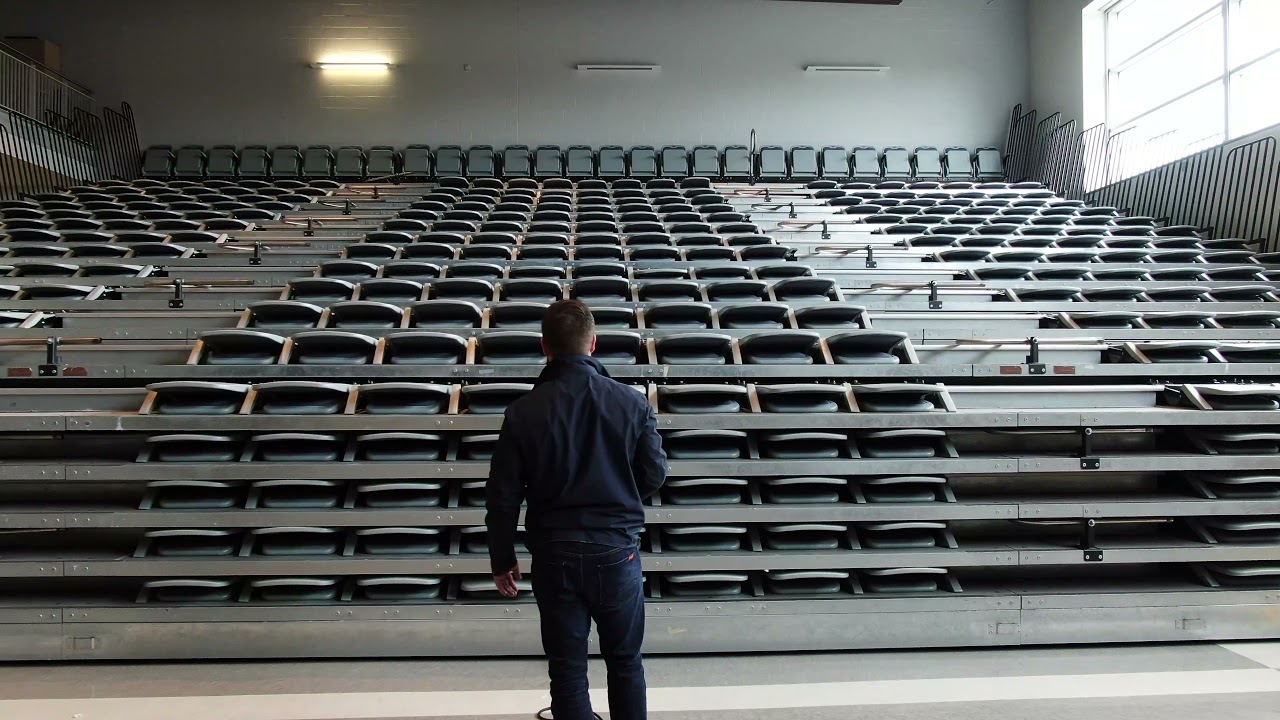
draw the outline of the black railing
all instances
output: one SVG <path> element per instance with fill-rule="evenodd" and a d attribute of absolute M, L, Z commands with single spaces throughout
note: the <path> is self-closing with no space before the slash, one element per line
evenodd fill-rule
<path fill-rule="evenodd" d="M 59 118 L 73 117 L 78 110 L 92 114 L 98 110 L 92 92 L 42 65 L 5 44 L 0 43 L 0 106 L 32 118 L 40 119 L 57 128 Z M 58 128 L 63 132 L 75 135 L 71 128 Z"/>
<path fill-rule="evenodd" d="M 0 110 L 0 179 L 0 190 L 6 199 L 11 199 L 26 194 L 49 192 L 71 185 L 113 178 L 137 178 L 140 174 L 140 157 L 136 128 L 131 109 L 125 104 L 120 113 L 105 107 L 102 117 L 83 111 L 77 112 L 73 118 L 57 117 L 58 125 L 42 122 L 18 112 Z"/>
<path fill-rule="evenodd" d="M 1131 214 L 1164 219 L 1171 224 L 1192 225 L 1216 236 L 1261 240 L 1264 250 L 1280 248 L 1280 169 L 1276 136 L 1267 136 L 1250 142 L 1218 144 L 1218 137 L 1188 139 L 1173 132 L 1141 141 L 1135 127 L 1114 134 L 1103 124 L 1078 133 L 1075 121 L 1064 122 L 1059 113 L 1037 122 L 1037 113 L 1018 106 L 1013 111 L 1006 148 L 1006 173 L 1009 181 L 1038 181 L 1067 198 L 1085 200 L 1091 204 L 1117 207 Z"/>

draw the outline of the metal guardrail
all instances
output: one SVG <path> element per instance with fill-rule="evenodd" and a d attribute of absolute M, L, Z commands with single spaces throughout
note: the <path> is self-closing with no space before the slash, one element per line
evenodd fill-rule
<path fill-rule="evenodd" d="M 1210 231 L 1213 237 L 1234 237 L 1260 241 L 1264 252 L 1280 248 L 1280 159 L 1277 155 L 1277 137 L 1273 134 L 1245 143 L 1238 141 L 1206 147 L 1203 139 L 1188 143 L 1173 133 L 1143 142 L 1134 141 L 1133 127 L 1116 133 L 1103 124 L 1079 132 L 1075 121 L 1064 121 L 1060 112 L 1038 122 L 1036 110 L 1024 112 L 1021 104 L 1013 110 L 1006 147 L 1006 168 L 1009 181 L 1036 180 L 1069 199 L 1083 199 L 1092 204 L 1117 207 L 1131 214 L 1160 218 L 1171 224 L 1192 225 Z"/>
<path fill-rule="evenodd" d="M 0 196 L 6 198 L 51 191 L 74 184 L 111 178 L 134 179 L 141 174 L 141 153 L 132 109 L 124 103 L 119 111 L 108 107 L 99 107 L 91 92 L 0 43 Z"/>
<path fill-rule="evenodd" d="M 53 118 L 71 118 L 80 113 L 94 114 L 98 107 L 91 91 L 54 72 L 10 47 L 0 42 L 0 105 L 29 117 L 42 119 L 54 125 Z M 64 132 L 69 132 L 69 128 L 61 128 Z"/>

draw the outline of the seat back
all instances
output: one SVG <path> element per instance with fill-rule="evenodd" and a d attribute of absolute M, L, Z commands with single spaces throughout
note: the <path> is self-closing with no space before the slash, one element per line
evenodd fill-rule
<path fill-rule="evenodd" d="M 662 149 L 661 156 L 661 173 L 663 177 L 683 178 L 690 174 L 690 167 L 689 154 L 684 146 L 667 146 Z"/>
<path fill-rule="evenodd" d="M 303 157 L 302 172 L 303 177 L 316 177 L 323 178 L 332 177 L 334 173 L 334 156 L 328 146 L 312 146 L 307 148 Z"/>
<path fill-rule="evenodd" d="M 392 175 L 399 172 L 400 160 L 399 154 L 391 146 L 373 146 L 368 153 L 366 171 L 369 176 L 377 178 Z"/>
<path fill-rule="evenodd" d="M 565 155 L 565 174 L 572 178 L 593 178 L 596 173 L 596 165 L 595 154 L 589 146 L 575 145 L 568 148 Z"/>
<path fill-rule="evenodd" d="M 692 175 L 699 177 L 720 177 L 723 173 L 720 152 L 713 146 L 701 145 L 695 147 L 692 152 Z"/>
<path fill-rule="evenodd" d="M 176 152 L 173 173 L 174 177 L 203 177 L 205 173 L 207 158 L 202 146 L 184 146 Z"/>
<path fill-rule="evenodd" d="M 365 167 L 366 159 L 363 149 L 357 146 L 345 146 L 338 149 L 335 154 L 334 171 L 335 175 L 342 178 L 361 178 L 365 176 Z"/>
<path fill-rule="evenodd" d="M 758 176 L 763 179 L 787 179 L 788 173 L 786 151 L 780 146 L 771 145 L 760 148 L 757 160 L 759 170 Z"/>
<path fill-rule="evenodd" d="M 439 146 L 435 152 L 435 176 L 440 177 L 460 177 L 464 175 L 464 159 L 462 147 L 454 145 Z M 406 172 L 409 171 L 408 162 L 408 149 L 406 155 Z"/>
<path fill-rule="evenodd" d="M 524 145 L 513 145 L 505 148 L 502 154 L 502 174 L 506 177 L 528 177 L 533 174 L 532 159 L 529 148 Z"/>
<path fill-rule="evenodd" d="M 598 155 L 597 173 L 600 178 L 610 177 L 614 178 L 627 176 L 627 161 L 626 154 L 621 146 L 607 145 L 600 148 Z"/>
<path fill-rule="evenodd" d="M 936 147 L 925 146 L 917 148 L 913 159 L 915 168 L 914 177 L 925 179 L 939 179 L 943 176 L 942 156 Z"/>
<path fill-rule="evenodd" d="M 796 146 L 791 151 L 791 178 L 796 181 L 809 181 L 817 179 L 819 175 L 818 157 L 815 149 L 811 146 Z"/>
<path fill-rule="evenodd" d="M 853 178 L 858 179 L 879 179 L 884 176 L 878 151 L 875 148 L 868 146 L 855 147 L 852 153 L 852 160 Z"/>
<path fill-rule="evenodd" d="M 997 148 L 985 147 L 977 150 L 976 159 L 977 178 L 981 180 L 996 180 L 1003 179 L 1005 175 L 1002 154 Z"/>
<path fill-rule="evenodd" d="M 908 179 L 913 176 L 913 172 L 910 154 L 905 148 L 895 146 L 885 148 L 883 156 L 884 179 Z"/>
<path fill-rule="evenodd" d="M 562 177 L 565 173 L 565 159 L 561 149 L 557 146 L 544 145 L 537 148 L 534 154 L 533 173 L 535 177 Z M 587 154 L 588 162 L 590 159 L 590 150 Z"/>
<path fill-rule="evenodd" d="M 945 174 L 947 178 L 959 180 L 971 178 L 974 176 L 972 157 L 966 148 L 953 146 L 946 149 L 944 154 L 945 166 Z"/>
<path fill-rule="evenodd" d="M 302 157 L 297 146 L 280 146 L 271 152 L 270 163 L 270 176 L 275 177 L 298 177 L 301 172 Z"/>
<path fill-rule="evenodd" d="M 240 153 L 239 177 L 250 178 L 261 178 L 268 176 L 268 165 L 271 160 L 268 150 L 263 146 L 248 146 Z"/>
<path fill-rule="evenodd" d="M 480 145 L 469 148 L 466 154 L 466 177 L 493 177 L 497 174 L 496 167 L 495 153 L 491 145 Z"/>
<path fill-rule="evenodd" d="M 628 153 L 629 177 L 648 178 L 656 177 L 658 173 L 658 159 L 656 150 L 650 146 L 635 146 Z"/>
<path fill-rule="evenodd" d="M 165 145 L 150 146 L 144 153 L 142 175 L 147 178 L 166 178 L 171 176 L 173 171 L 174 159 L 171 146 Z"/>
<path fill-rule="evenodd" d="M 753 173 L 752 161 L 750 151 L 746 146 L 740 145 L 725 146 L 723 157 L 724 177 L 729 178 L 750 178 Z"/>
<path fill-rule="evenodd" d="M 843 146 L 828 146 L 823 148 L 821 155 L 821 175 L 824 178 L 841 179 L 850 177 L 850 167 L 849 154 Z"/>
<path fill-rule="evenodd" d="M 206 175 L 211 178 L 226 178 L 233 177 L 238 173 L 239 157 L 234 146 L 226 145 L 214 146 L 208 153 L 206 165 Z"/>

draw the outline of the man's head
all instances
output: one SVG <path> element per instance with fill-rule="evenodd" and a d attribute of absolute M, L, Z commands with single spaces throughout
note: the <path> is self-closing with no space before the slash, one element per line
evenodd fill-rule
<path fill-rule="evenodd" d="M 588 307 L 579 300 L 562 300 L 551 305 L 542 319 L 542 345 L 544 353 L 550 358 L 572 355 L 589 355 L 594 352 L 596 341 L 594 319 Z"/>

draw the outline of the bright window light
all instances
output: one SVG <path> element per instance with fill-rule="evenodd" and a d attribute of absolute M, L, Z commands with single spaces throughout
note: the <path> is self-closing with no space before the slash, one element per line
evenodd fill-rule
<path fill-rule="evenodd" d="M 1127 177 L 1280 123 L 1280 46 L 1280 0 L 1118 0 L 1101 11 L 1104 22 L 1106 121 L 1123 146 L 1122 176 Z"/>

